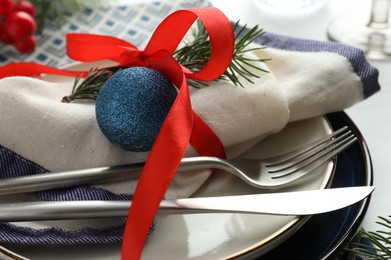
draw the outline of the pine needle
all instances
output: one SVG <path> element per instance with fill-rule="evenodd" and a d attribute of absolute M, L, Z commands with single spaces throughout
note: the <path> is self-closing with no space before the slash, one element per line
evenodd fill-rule
<path fill-rule="evenodd" d="M 263 31 L 258 25 L 249 30 L 247 30 L 246 26 L 239 28 L 239 21 L 232 25 L 235 33 L 235 44 L 232 62 L 227 70 L 220 79 L 231 81 L 235 85 L 243 87 L 242 79 L 243 79 L 253 84 L 253 78 L 259 78 L 259 75 L 255 71 L 267 73 L 267 71 L 255 65 L 256 62 L 265 62 L 270 59 L 265 59 L 249 58 L 244 55 L 248 52 L 266 48 L 262 46 L 255 48 L 249 48 L 249 45 L 255 41 L 259 37 L 263 36 Z M 189 42 L 185 43 L 185 46 L 175 51 L 173 55 L 179 63 L 195 72 L 201 70 L 208 60 L 211 52 L 210 42 L 208 34 L 202 23 L 198 20 L 197 24 L 197 28 L 192 31 L 193 39 Z M 193 86 L 196 86 L 195 81 L 188 83 Z M 249 67 L 255 70 L 254 72 L 250 71 Z"/>
<path fill-rule="evenodd" d="M 356 243 L 352 243 L 347 250 L 353 252 L 358 255 L 367 257 L 367 259 L 391 259 L 391 216 L 388 216 L 388 219 L 384 217 L 379 217 L 380 221 L 375 222 L 388 230 L 386 231 L 381 230 L 375 231 L 363 231 L 365 230 L 360 231 L 361 238 L 368 240 L 371 244 Z"/>
<path fill-rule="evenodd" d="M 82 74 L 75 78 L 73 89 L 71 95 L 63 97 L 61 101 L 67 103 L 69 103 L 77 99 L 95 100 L 100 90 L 109 77 L 111 77 L 113 74 L 122 69 L 123 68 L 114 68 L 104 69 L 100 70 L 96 68 L 89 70 L 87 77 L 81 81 L 82 77 Z"/>

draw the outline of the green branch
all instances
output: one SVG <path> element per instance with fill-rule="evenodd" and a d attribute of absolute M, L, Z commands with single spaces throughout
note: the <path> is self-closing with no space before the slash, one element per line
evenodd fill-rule
<path fill-rule="evenodd" d="M 101 88 L 109 77 L 111 77 L 113 74 L 122 69 L 118 67 L 119 68 L 114 68 L 99 70 L 96 68 L 90 69 L 86 78 L 81 81 L 82 77 L 81 75 L 76 78 L 73 86 L 72 93 L 68 96 L 63 97 L 61 101 L 67 103 L 68 103 L 77 99 L 86 99 L 95 100 Z"/>
<path fill-rule="evenodd" d="M 265 62 L 270 59 L 252 58 L 246 57 L 246 53 L 266 48 L 262 46 L 250 49 L 249 45 L 255 41 L 259 37 L 263 36 L 263 31 L 258 25 L 246 32 L 246 25 L 239 29 L 239 22 L 232 25 L 235 35 L 235 46 L 232 61 L 227 70 L 219 79 L 228 80 L 238 86 L 244 86 L 240 79 L 241 78 L 253 84 L 252 78 L 259 78 L 258 74 L 249 70 L 251 68 L 259 72 L 269 72 L 255 65 L 256 62 Z M 200 70 L 204 67 L 210 56 L 211 50 L 209 37 L 207 32 L 202 23 L 198 21 L 196 29 L 192 30 L 192 40 L 185 43 L 185 46 L 175 51 L 173 55 L 178 62 L 184 66 L 195 72 Z M 198 85 L 192 81 L 190 85 L 194 86 Z"/>
<path fill-rule="evenodd" d="M 360 231 L 361 238 L 365 239 L 371 243 L 367 244 L 359 243 L 356 242 L 352 243 L 347 250 L 355 253 L 355 254 L 367 257 L 369 259 L 391 259 L 391 216 L 388 216 L 388 219 L 384 217 L 379 217 L 380 221 L 375 222 L 388 230 L 386 231 L 379 230 L 377 231 L 363 231 L 365 230 Z"/>

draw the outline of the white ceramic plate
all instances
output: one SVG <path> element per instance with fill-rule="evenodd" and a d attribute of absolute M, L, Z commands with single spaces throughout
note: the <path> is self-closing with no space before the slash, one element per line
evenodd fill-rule
<path fill-rule="evenodd" d="M 229 258 L 242 255 L 254 250 L 271 250 L 287 239 L 307 221 L 308 217 L 304 218 L 292 216 L 278 216 L 254 214 L 235 214 L 221 213 L 216 214 L 158 215 L 156 219 L 156 229 L 148 240 L 143 253 L 143 259 L 214 259 Z M 266 157 L 301 146 L 313 140 L 330 133 L 331 128 L 324 116 L 312 119 L 290 124 L 280 133 L 266 139 L 245 155 L 247 157 Z M 30 245 L 7 245 L 6 247 L 14 253 L 30 259 L 77 259 L 120 259 L 121 245 L 119 244 L 95 245 L 64 246 L 52 245 L 48 246 Z M 201 196 L 257 193 L 268 192 L 250 187 L 232 175 L 217 171 L 194 196 Z M 285 191 L 319 189 L 323 189 L 328 186 L 334 170 L 334 162 L 330 162 L 317 170 L 311 175 L 304 178 L 300 182 L 283 189 Z"/>

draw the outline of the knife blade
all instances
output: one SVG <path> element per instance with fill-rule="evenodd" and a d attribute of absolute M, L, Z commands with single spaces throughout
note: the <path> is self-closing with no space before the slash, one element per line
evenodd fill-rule
<path fill-rule="evenodd" d="M 323 213 L 340 209 L 346 207 L 364 199 L 373 192 L 374 187 L 370 186 L 338 188 L 321 190 L 299 191 L 291 192 L 230 196 L 188 198 L 172 200 L 163 200 L 160 205 L 159 212 L 180 213 L 214 213 L 218 212 L 271 214 L 276 215 L 310 215 Z M 55 201 L 51 202 L 28 202 L 0 203 L 0 221 L 7 222 L 51 220 L 80 219 L 96 218 L 119 217 L 126 217 L 131 203 L 130 201 Z"/>

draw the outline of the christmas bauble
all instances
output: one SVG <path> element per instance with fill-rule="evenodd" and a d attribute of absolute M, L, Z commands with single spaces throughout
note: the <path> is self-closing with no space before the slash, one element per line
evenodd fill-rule
<path fill-rule="evenodd" d="M 104 135 L 113 143 L 119 145 L 126 150 L 137 152 L 142 152 L 150 150 L 163 123 L 177 95 L 177 90 L 171 82 L 162 74 L 152 69 L 144 67 L 131 67 L 120 71 L 116 73 L 107 80 L 101 89 L 96 100 L 96 118 L 99 126 Z"/>

